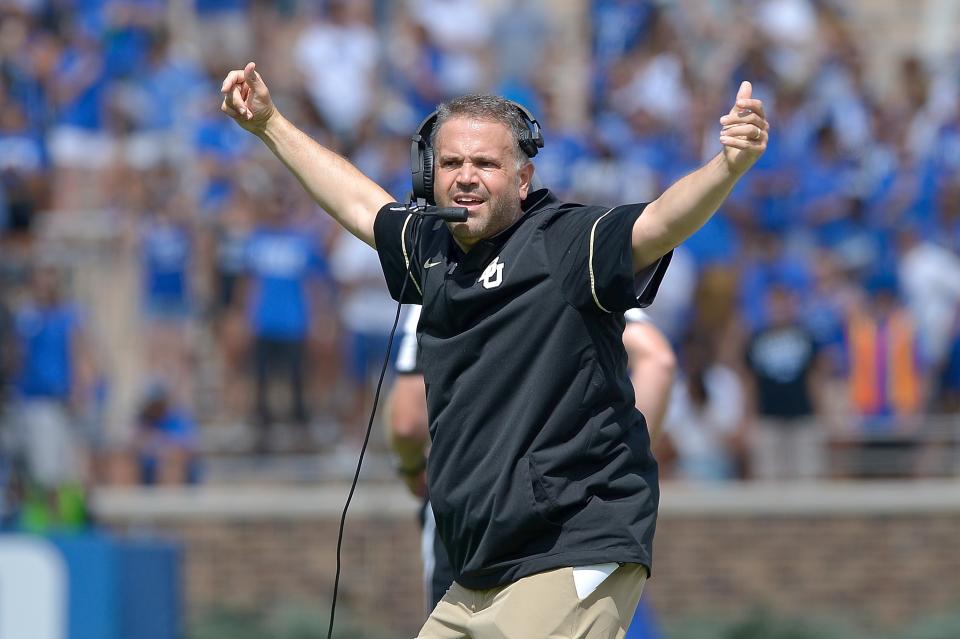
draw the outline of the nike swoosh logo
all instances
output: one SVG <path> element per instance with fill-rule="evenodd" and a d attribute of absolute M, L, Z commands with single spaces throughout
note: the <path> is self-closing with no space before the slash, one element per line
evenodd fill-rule
<path fill-rule="evenodd" d="M 440 264 L 442 263 L 440 261 L 432 262 L 429 260 L 424 263 L 424 268 L 427 269 L 431 268 Z"/>

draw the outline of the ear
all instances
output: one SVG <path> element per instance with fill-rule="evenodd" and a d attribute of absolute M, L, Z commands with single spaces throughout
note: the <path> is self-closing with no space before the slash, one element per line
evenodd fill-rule
<path fill-rule="evenodd" d="M 530 190 L 534 173 L 534 166 L 532 162 L 528 162 L 519 170 L 519 193 L 521 201 L 525 200 Z"/>

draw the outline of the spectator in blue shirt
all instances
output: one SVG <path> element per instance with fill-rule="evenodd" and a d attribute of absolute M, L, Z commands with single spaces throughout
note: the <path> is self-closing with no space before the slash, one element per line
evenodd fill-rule
<path fill-rule="evenodd" d="M 30 480 L 46 488 L 54 489 L 62 484 L 79 482 L 83 476 L 83 442 L 79 436 L 76 418 L 81 412 L 92 377 L 92 362 L 79 310 L 61 296 L 58 270 L 48 266 L 37 267 L 32 275 L 30 300 L 16 312 L 14 328 L 17 340 L 17 361 L 14 372 L 19 448 L 24 459 Z"/>
<path fill-rule="evenodd" d="M 172 484 L 195 483 L 199 480 L 199 460 L 197 454 L 197 429 L 195 421 L 184 407 L 176 405 L 169 388 L 162 383 L 153 383 L 148 390 L 139 413 L 139 428 L 137 436 L 137 453 L 140 482 L 144 484 Z"/>
<path fill-rule="evenodd" d="M 326 275 L 327 267 L 312 236 L 296 227 L 282 204 L 265 197 L 259 199 L 261 223 L 250 235 L 246 243 L 247 303 L 247 316 L 254 342 L 254 359 L 257 405 L 256 409 L 260 436 L 257 446 L 260 450 L 266 449 L 268 432 L 274 421 L 274 414 L 269 401 L 269 381 L 281 375 L 286 378 L 290 397 L 290 416 L 294 422 L 305 427 L 309 419 L 304 386 L 307 343 L 318 299 L 319 285 Z"/>
<path fill-rule="evenodd" d="M 0 280 L 0 414 L 4 414 L 5 403 L 8 396 L 8 386 L 13 359 L 13 342 L 15 337 L 14 332 L 13 318 L 7 303 L 7 292 L 5 284 Z"/>
<path fill-rule="evenodd" d="M 189 228 L 165 212 L 161 211 L 152 215 L 144 222 L 141 233 L 141 247 L 144 305 L 148 317 L 159 320 L 183 318 L 188 314 L 190 303 L 190 267 L 192 259 L 193 244 Z"/>
<path fill-rule="evenodd" d="M 184 198 L 174 197 L 157 210 L 147 214 L 140 227 L 141 285 L 141 301 L 145 318 L 144 335 L 145 348 L 150 375 L 159 377 L 176 386 L 177 396 L 180 400 L 189 400 L 193 386 L 194 354 L 191 333 L 194 299 L 192 283 L 196 250 L 194 230 L 183 216 L 190 205 Z"/>

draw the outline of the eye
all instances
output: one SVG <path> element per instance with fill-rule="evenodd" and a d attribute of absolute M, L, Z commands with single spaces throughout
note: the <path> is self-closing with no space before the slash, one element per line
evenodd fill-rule
<path fill-rule="evenodd" d="M 443 168 L 455 168 L 461 165 L 461 161 L 456 159 L 450 158 L 445 158 L 440 161 L 440 166 Z"/>

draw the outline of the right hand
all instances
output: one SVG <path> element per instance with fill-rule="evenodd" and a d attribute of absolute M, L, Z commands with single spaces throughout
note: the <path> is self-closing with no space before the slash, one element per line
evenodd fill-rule
<path fill-rule="evenodd" d="M 229 72 L 222 84 L 221 92 L 225 95 L 220 110 L 232 118 L 243 128 L 256 134 L 260 133 L 265 130 L 268 121 L 278 113 L 267 88 L 261 77 L 256 71 L 254 62 L 249 62 L 244 69 Z"/>

